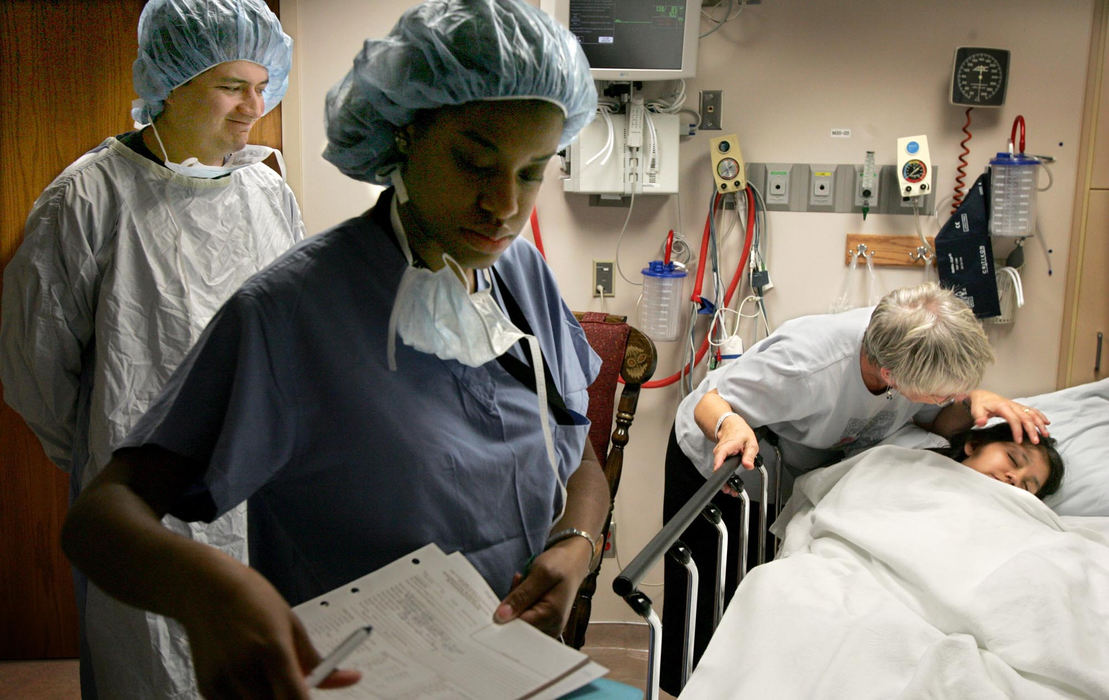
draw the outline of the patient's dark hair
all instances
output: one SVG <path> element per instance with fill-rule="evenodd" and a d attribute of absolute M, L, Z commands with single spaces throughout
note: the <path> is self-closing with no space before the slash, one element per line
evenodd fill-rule
<path fill-rule="evenodd" d="M 954 435 L 949 440 L 951 447 L 932 450 L 961 462 L 968 456 L 965 451 L 965 445 L 969 443 L 977 448 L 987 444 L 998 442 L 1013 442 L 1012 430 L 1008 422 L 1001 422 L 992 426 L 981 429 L 973 429 Z M 1045 457 L 1049 468 L 1049 475 L 1036 495 L 1041 499 L 1053 494 L 1060 488 L 1065 470 L 1064 462 L 1056 447 L 1056 439 L 1041 435 L 1039 443 L 1031 445 L 1041 451 Z"/>

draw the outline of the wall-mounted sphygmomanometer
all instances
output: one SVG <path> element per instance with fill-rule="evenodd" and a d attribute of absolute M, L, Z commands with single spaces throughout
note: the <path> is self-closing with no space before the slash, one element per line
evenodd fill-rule
<path fill-rule="evenodd" d="M 717 191 L 721 193 L 737 192 L 746 188 L 746 180 L 744 163 L 736 135 L 731 133 L 723 136 L 715 138 L 710 141 L 710 157 Z"/>
<path fill-rule="evenodd" d="M 1004 104 L 1009 70 L 1009 51 L 1002 49 L 970 47 L 959 47 L 956 51 L 952 72 L 950 100 L 952 104 L 974 107 L 999 107 Z"/>

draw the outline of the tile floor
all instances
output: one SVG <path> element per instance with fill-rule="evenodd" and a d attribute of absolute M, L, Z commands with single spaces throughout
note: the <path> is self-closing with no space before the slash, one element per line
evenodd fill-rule
<path fill-rule="evenodd" d="M 78 663 L 74 658 L 54 660 L 22 661 L 0 661 L 0 698 L 35 700 L 74 700 L 80 698 L 80 688 L 78 670 Z"/>
<path fill-rule="evenodd" d="M 584 651 L 592 658 L 610 671 L 607 677 L 642 689 L 646 688 L 648 632 L 646 624 L 592 622 L 588 628 Z M 74 700 L 80 697 L 77 660 L 62 659 L 35 661 L 0 661 L 0 698 L 18 698 L 22 700 Z M 660 700 L 673 700 L 673 696 L 660 691 Z"/>
<path fill-rule="evenodd" d="M 645 690 L 647 682 L 647 669 L 649 629 L 645 623 L 619 623 L 591 622 L 586 631 L 586 643 L 582 650 L 598 663 L 609 669 L 608 678 Z M 674 696 L 660 690 L 659 700 L 674 700 Z"/>

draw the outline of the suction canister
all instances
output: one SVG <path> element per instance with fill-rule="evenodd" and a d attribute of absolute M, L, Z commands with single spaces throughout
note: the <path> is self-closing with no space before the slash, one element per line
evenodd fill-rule
<path fill-rule="evenodd" d="M 651 338 L 660 341 L 677 340 L 681 326 L 682 292 L 686 271 L 673 262 L 668 263 L 661 260 L 649 261 L 648 267 L 643 269 L 643 288 L 639 311 L 639 328 Z"/>
<path fill-rule="evenodd" d="M 1036 216 L 1036 191 L 1038 159 L 1024 155 L 1001 152 L 990 161 L 991 179 L 990 212 L 989 232 L 993 236 L 1016 237 L 1027 237 L 1035 234 Z"/>

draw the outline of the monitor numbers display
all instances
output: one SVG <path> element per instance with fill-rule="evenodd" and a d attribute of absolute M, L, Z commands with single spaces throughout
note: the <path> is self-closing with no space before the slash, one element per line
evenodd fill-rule
<path fill-rule="evenodd" d="M 641 0 L 569 0 L 569 29 L 578 37 L 591 67 L 633 70 L 678 70 L 682 69 L 683 39 L 686 19 L 684 2 L 645 2 Z"/>

